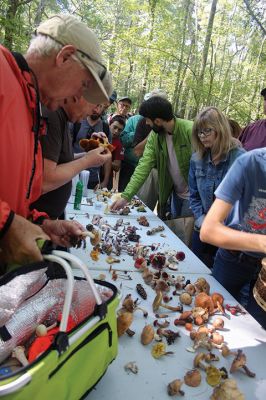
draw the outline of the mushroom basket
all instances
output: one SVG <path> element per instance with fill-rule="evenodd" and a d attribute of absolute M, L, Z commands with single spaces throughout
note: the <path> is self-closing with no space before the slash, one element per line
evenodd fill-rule
<path fill-rule="evenodd" d="M 89 392 L 105 373 L 109 365 L 116 357 L 118 348 L 116 312 L 119 302 L 119 295 L 116 287 L 109 282 L 93 280 L 89 274 L 87 266 L 76 257 L 68 253 L 54 250 L 50 254 L 46 254 L 42 262 L 20 267 L 4 275 L 0 280 L 0 295 L 6 293 L 6 301 L 0 300 L 0 398 L 18 400 L 32 399 L 37 400 L 45 400 L 54 398 L 75 400 L 83 397 Z M 55 310 L 59 310 L 59 301 L 54 303 L 48 312 L 43 311 L 46 301 L 51 301 L 52 296 L 46 294 L 40 302 L 40 293 L 49 289 L 49 285 L 55 285 L 59 280 L 63 282 L 64 290 L 56 289 L 62 298 L 60 311 L 56 314 Z M 81 292 L 79 284 L 84 288 L 83 294 L 91 293 L 91 299 L 84 305 L 78 302 L 74 311 L 74 302 Z M 44 271 L 42 278 L 38 278 L 30 287 L 34 287 L 35 293 L 31 293 L 29 289 L 31 277 L 40 270 Z M 38 347 L 39 352 L 31 357 L 30 352 L 35 343 L 45 343 L 46 347 Z M 72 267 L 80 269 L 83 273 L 84 278 L 74 277 Z M 9 305 L 20 296 L 20 298 L 15 307 Z M 91 307 L 88 315 L 88 303 Z M 45 274 L 46 281 L 41 280 Z M 26 288 L 23 292 L 22 283 Z M 21 324 L 21 314 L 24 319 Z"/>

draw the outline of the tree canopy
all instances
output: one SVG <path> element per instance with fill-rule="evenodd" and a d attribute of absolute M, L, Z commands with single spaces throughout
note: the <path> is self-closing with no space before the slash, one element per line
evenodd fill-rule
<path fill-rule="evenodd" d="M 182 117 L 193 119 L 198 111 L 204 106 L 213 105 L 217 106 L 229 116 L 243 125 L 262 116 L 262 99 L 260 95 L 261 89 L 266 86 L 265 71 L 266 49 L 265 45 L 266 33 L 266 4 L 264 0 L 181 0 L 174 2 L 170 0 L 70 0 L 14 0 L 10 1 L 0 0 L 0 15 L 1 21 L 0 42 L 11 50 L 25 51 L 35 27 L 43 20 L 58 12 L 70 13 L 77 16 L 96 32 L 100 40 L 107 66 L 113 74 L 114 87 L 120 96 L 128 95 L 133 99 L 135 109 L 140 104 L 145 93 L 155 88 L 163 88 L 167 93 L 176 113 Z"/>

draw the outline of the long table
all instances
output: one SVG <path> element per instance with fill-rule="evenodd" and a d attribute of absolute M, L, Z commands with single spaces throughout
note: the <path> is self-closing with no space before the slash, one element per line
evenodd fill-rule
<path fill-rule="evenodd" d="M 103 274 L 105 279 L 115 284 L 120 289 L 122 301 L 128 293 L 135 299 L 140 299 L 135 287 L 140 282 L 147 292 L 147 300 L 142 300 L 140 306 L 149 311 L 146 320 L 139 311 L 135 312 L 131 329 L 135 331 L 133 338 L 125 334 L 119 338 L 119 350 L 117 358 L 109 367 L 105 375 L 85 399 L 90 400 L 123 400 L 148 399 L 161 400 L 168 399 L 167 384 L 176 379 L 182 379 L 187 371 L 193 368 L 193 360 L 196 354 L 186 350 L 193 345 L 188 332 L 184 327 L 174 326 L 173 321 L 181 314 L 177 312 L 170 312 L 162 308 L 158 311 L 168 313 L 169 329 L 180 332 L 180 336 L 173 345 L 166 346 L 168 350 L 175 353 L 155 360 L 150 353 L 154 342 L 146 346 L 141 344 L 140 337 L 143 327 L 147 324 L 154 324 L 155 316 L 151 307 L 156 293 L 152 288 L 144 283 L 141 272 L 136 271 L 132 257 L 122 253 L 120 257 L 120 263 L 111 265 L 118 273 L 116 282 L 112 281 L 112 272 L 105 260 L 107 255 L 101 255 L 99 261 L 93 262 L 90 257 L 91 246 L 88 241 L 86 249 L 76 249 L 72 251 L 86 262 L 93 278 L 100 278 Z M 250 378 L 240 371 L 230 374 L 229 377 L 236 380 L 239 389 L 244 395 L 246 400 L 264 400 L 266 389 L 266 373 L 264 368 L 266 356 L 266 332 L 249 314 L 233 316 L 226 312 L 231 318 L 222 317 L 225 323 L 225 330 L 220 332 L 231 351 L 242 349 L 247 357 L 247 364 L 251 371 L 256 373 L 256 378 Z M 210 270 L 165 226 L 166 239 L 157 234 L 149 238 L 146 233 L 147 228 L 141 227 L 137 232 L 141 235 L 140 244 L 160 243 L 159 250 L 173 249 L 184 252 L 186 256 L 185 261 L 179 262 L 177 271 L 166 271 L 175 277 L 180 274 L 193 283 L 200 277 L 204 277 L 210 285 L 211 293 L 218 292 L 223 295 L 225 304 L 236 305 L 236 301 L 210 274 Z M 93 214 L 101 215 L 112 226 L 118 218 L 122 218 L 125 224 L 130 223 L 137 226 L 137 218 L 140 214 L 135 212 L 127 216 L 104 214 L 105 205 L 101 206 L 97 203 L 92 206 L 87 206 L 84 199 L 80 211 L 73 210 L 73 204 L 69 204 L 67 208 L 67 217 L 72 217 L 84 225 L 91 223 Z M 201 370 L 202 382 L 196 389 L 183 384 L 182 389 L 185 393 L 184 399 L 206 400 L 210 398 L 213 388 L 206 383 L 206 372 Z M 224 359 L 217 348 L 213 352 L 221 359 L 211 364 L 217 367 L 224 367 L 229 371 L 233 356 Z M 152 227 L 163 223 L 149 209 L 146 214 Z M 127 373 L 124 367 L 128 362 L 135 362 L 139 370 L 137 374 Z M 173 297 L 169 304 L 177 305 L 178 297 L 172 295 L 172 288 L 169 295 Z M 211 317 L 210 324 L 215 319 L 216 315 Z M 190 306 L 184 306 L 184 310 L 189 310 Z M 196 351 L 206 352 L 205 348 Z"/>
<path fill-rule="evenodd" d="M 110 201 L 107 203 L 102 203 L 96 200 L 96 196 L 91 190 L 88 196 L 94 200 L 93 206 L 89 206 L 84 197 L 82 203 L 80 210 L 74 210 L 73 205 L 74 201 L 72 196 L 66 210 L 66 218 L 76 220 L 84 226 L 91 223 L 94 215 L 100 215 L 113 227 L 118 219 L 123 218 L 123 224 L 119 232 L 130 224 L 138 228 L 137 232 L 140 236 L 139 245 L 150 245 L 154 244 L 157 248 L 157 251 L 183 251 L 186 257 L 184 261 L 178 263 L 177 273 L 199 273 L 210 274 L 210 269 L 206 267 L 182 241 L 150 210 L 146 206 L 146 213 L 138 213 L 136 209 L 132 209 L 129 215 L 123 215 L 113 214 L 109 212 L 105 213 L 106 206 L 110 205 Z M 90 255 L 91 247 L 88 240 L 88 244 L 86 249 L 71 249 L 72 253 L 80 258 L 90 269 L 105 270 L 109 269 L 109 266 L 106 262 L 106 255 L 100 255 L 99 261 L 95 262 L 91 259 Z M 115 269 L 132 271 L 136 270 L 133 263 L 132 257 L 123 252 L 120 257 L 121 261 L 119 264 L 115 264 Z M 150 223 L 149 227 L 140 226 L 136 219 L 144 214 Z M 160 225 L 164 227 L 164 231 L 148 236 L 147 231 Z"/>

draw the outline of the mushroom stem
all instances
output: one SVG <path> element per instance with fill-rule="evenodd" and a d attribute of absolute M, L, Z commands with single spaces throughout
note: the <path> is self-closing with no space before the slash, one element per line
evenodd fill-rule
<path fill-rule="evenodd" d="M 25 366 L 29 365 L 29 361 L 27 359 L 25 355 L 25 347 L 23 346 L 18 346 L 14 348 L 12 352 L 12 357 L 17 359 L 23 366 Z"/>

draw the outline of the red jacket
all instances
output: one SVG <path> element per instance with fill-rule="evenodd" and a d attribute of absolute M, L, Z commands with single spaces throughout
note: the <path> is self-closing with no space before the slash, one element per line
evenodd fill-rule
<path fill-rule="evenodd" d="M 5 47 L 0 46 L 0 238 L 7 229 L 12 220 L 12 211 L 27 218 L 30 217 L 29 205 L 39 197 L 41 193 L 42 183 L 42 158 L 40 145 L 37 139 L 38 133 L 34 134 L 34 130 L 37 103 L 36 93 L 30 73 L 26 71 L 22 72 L 12 54 Z"/>

